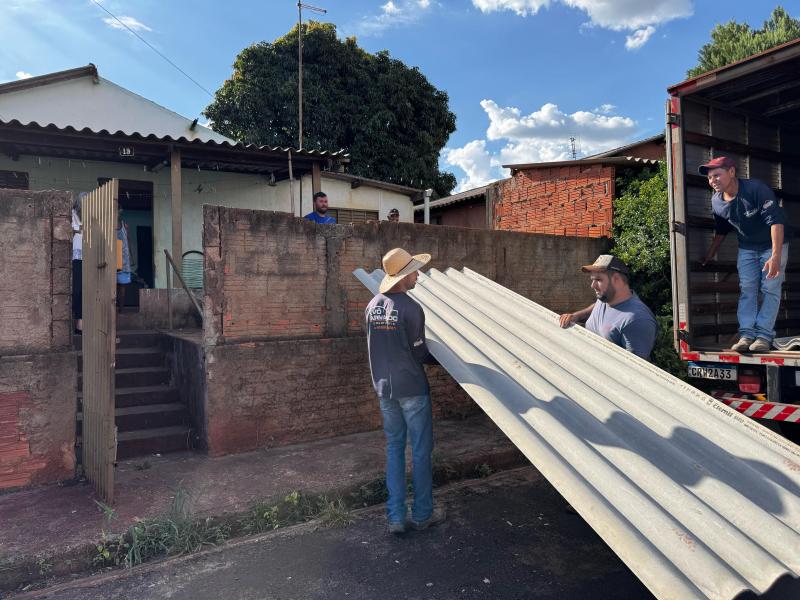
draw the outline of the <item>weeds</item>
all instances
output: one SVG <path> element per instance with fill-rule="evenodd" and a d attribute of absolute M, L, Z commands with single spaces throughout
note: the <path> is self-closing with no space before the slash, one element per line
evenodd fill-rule
<path fill-rule="evenodd" d="M 159 556 L 178 556 L 199 551 L 204 547 L 217 545 L 225 541 L 229 535 L 229 526 L 222 524 L 218 524 L 212 518 L 194 519 L 189 516 L 188 505 L 188 494 L 180 488 L 176 493 L 171 509 L 167 514 L 151 518 L 141 520 L 131 526 L 123 536 L 129 548 L 125 555 L 125 565 L 131 567 Z"/>
<path fill-rule="evenodd" d="M 342 498 L 329 499 L 323 495 L 319 500 L 319 516 L 324 526 L 332 528 L 339 528 L 348 526 L 353 523 L 353 519 L 349 512 L 348 508 Z"/>
<path fill-rule="evenodd" d="M 352 521 L 348 513 L 348 507 L 342 498 L 329 499 L 325 496 L 316 496 L 303 494 L 298 491 L 294 491 L 277 503 L 260 503 L 251 508 L 247 515 L 239 520 L 239 526 L 244 534 L 255 534 L 319 518 L 325 526 L 338 527 L 349 525 Z"/>
<path fill-rule="evenodd" d="M 494 470 L 489 464 L 483 463 L 475 467 L 475 474 L 480 478 L 484 478 L 494 474 Z"/>

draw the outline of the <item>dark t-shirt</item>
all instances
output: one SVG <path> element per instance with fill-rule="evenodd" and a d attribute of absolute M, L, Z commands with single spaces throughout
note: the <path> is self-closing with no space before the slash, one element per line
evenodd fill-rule
<path fill-rule="evenodd" d="M 608 303 L 597 300 L 590 316 L 585 325 L 586 329 L 645 359 L 649 358 L 655 342 L 657 329 L 657 322 L 652 312 L 634 292 L 632 297 L 625 301 L 612 307 Z"/>
<path fill-rule="evenodd" d="M 776 224 L 784 224 L 784 239 L 788 242 L 792 234 L 786 223 L 784 211 L 779 205 L 772 190 L 761 181 L 754 179 L 738 179 L 739 187 L 736 197 L 730 201 L 725 201 L 721 192 L 714 193 L 712 197 L 712 206 L 715 222 L 715 232 L 720 235 L 725 235 L 732 230 L 736 231 L 740 249 L 766 251 L 771 247 L 771 225 Z"/>
<path fill-rule="evenodd" d="M 332 217 L 327 215 L 321 216 L 314 211 L 304 216 L 304 219 L 324 224 L 335 224 L 336 220 Z"/>
<path fill-rule="evenodd" d="M 425 319 L 423 309 L 405 293 L 377 294 L 368 305 L 365 311 L 369 360 L 374 389 L 381 399 L 394 399 L 429 394 L 429 389 L 427 378 L 422 363 L 436 364 L 435 360 L 429 353 L 425 340 Z"/>

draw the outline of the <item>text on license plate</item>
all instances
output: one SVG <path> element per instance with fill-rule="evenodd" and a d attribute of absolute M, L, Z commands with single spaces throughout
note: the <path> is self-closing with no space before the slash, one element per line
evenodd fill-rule
<path fill-rule="evenodd" d="M 703 364 L 689 362 L 688 365 L 688 377 L 733 381 L 737 380 L 737 368 L 731 365 Z"/>

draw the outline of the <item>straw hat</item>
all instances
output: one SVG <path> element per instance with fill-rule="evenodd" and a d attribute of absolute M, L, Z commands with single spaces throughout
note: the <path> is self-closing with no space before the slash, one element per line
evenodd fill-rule
<path fill-rule="evenodd" d="M 386 253 L 382 260 L 383 268 L 385 275 L 379 287 L 379 293 L 386 293 L 396 284 L 407 275 L 425 266 L 431 259 L 431 254 L 426 254 L 410 255 L 407 251 L 401 248 L 395 248 Z"/>

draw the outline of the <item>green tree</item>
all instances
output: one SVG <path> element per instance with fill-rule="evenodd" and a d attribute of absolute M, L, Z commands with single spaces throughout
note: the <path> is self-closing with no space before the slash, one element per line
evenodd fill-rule
<path fill-rule="evenodd" d="M 420 188 L 432 187 L 439 195 L 447 195 L 455 185 L 455 176 L 439 171 L 438 154 L 455 128 L 455 116 L 449 109 L 447 94 L 434 87 L 420 71 L 390 57 L 388 50 L 370 54 L 357 45 L 355 38 L 338 39 L 334 24 L 311 22 L 303 25 L 303 128 L 305 149 L 335 150 L 343 149 L 351 154 L 350 173 Z M 296 27 L 286 35 L 272 42 L 261 42 L 245 48 L 235 59 L 233 76 L 225 81 L 204 113 L 213 121 L 213 129 L 236 139 L 272 146 L 298 146 L 297 84 L 298 80 L 298 31 Z"/>
<path fill-rule="evenodd" d="M 622 173 L 616 182 L 618 197 L 615 201 L 613 229 L 615 254 L 631 268 L 631 285 L 646 305 L 653 310 L 659 325 L 658 335 L 652 356 L 653 363 L 676 376 L 685 377 L 684 368 L 673 346 L 673 328 L 667 179 L 666 164 L 662 163 L 657 169 L 646 169 L 637 172 L 629 170 Z"/>
<path fill-rule="evenodd" d="M 711 32 L 711 41 L 703 46 L 698 53 L 698 65 L 687 72 L 687 77 L 694 77 L 761 52 L 778 45 L 800 37 L 800 20 L 792 18 L 782 7 L 777 6 L 761 29 L 753 29 L 747 24 L 739 24 L 734 19 L 724 24 L 717 24 Z"/>

